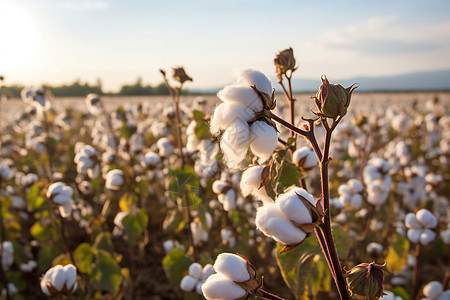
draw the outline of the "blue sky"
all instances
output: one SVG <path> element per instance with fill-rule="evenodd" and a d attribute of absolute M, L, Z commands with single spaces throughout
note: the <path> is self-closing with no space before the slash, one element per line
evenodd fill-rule
<path fill-rule="evenodd" d="M 133 83 L 139 75 L 145 82 L 153 85 L 161 82 L 160 70 L 182 65 L 195 80 L 186 87 L 191 88 L 220 87 L 233 81 L 236 70 L 251 67 L 261 70 L 270 76 L 274 76 L 273 58 L 278 51 L 292 46 L 299 65 L 296 77 L 318 78 L 325 73 L 330 80 L 361 76 L 391 75 L 417 71 L 450 68 L 450 1 L 438 0 L 420 1 L 271 1 L 163 0 L 133 1 L 111 0 L 1 0 L 0 5 L 0 74 L 4 74 L 9 82 L 19 82 L 30 85 L 68 83 L 78 78 L 94 83 L 100 77 L 106 90 L 116 90 L 122 83 Z"/>

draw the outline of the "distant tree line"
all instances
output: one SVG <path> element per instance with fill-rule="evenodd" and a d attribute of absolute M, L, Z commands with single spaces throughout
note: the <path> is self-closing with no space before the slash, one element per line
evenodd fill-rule
<path fill-rule="evenodd" d="M 135 83 L 122 85 L 118 93 L 104 92 L 102 88 L 102 83 L 100 79 L 97 79 L 95 84 L 90 84 L 86 82 L 82 82 L 79 78 L 70 84 L 56 85 L 43 84 L 42 88 L 46 89 L 51 91 L 55 97 L 83 97 L 90 93 L 97 93 L 100 95 L 115 95 L 126 96 L 149 95 L 168 95 L 169 93 L 166 86 L 163 82 L 155 86 L 147 85 L 143 84 L 141 77 L 138 77 Z M 5 81 L 1 92 L 9 98 L 15 98 L 20 97 L 20 93 L 25 86 L 19 84 L 7 85 Z M 188 91 L 183 93 L 189 93 Z"/>

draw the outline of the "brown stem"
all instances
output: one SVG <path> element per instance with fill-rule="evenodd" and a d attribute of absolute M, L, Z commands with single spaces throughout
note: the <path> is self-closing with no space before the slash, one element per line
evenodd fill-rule
<path fill-rule="evenodd" d="M 419 262 L 420 264 L 419 258 L 420 260 L 421 244 L 419 243 L 416 244 L 415 252 L 414 257 L 415 255 L 416 262 L 414 266 L 412 277 L 412 284 L 413 290 L 412 288 L 413 293 L 412 295 L 412 299 L 414 299 L 417 297 L 419 289 Z"/>
<path fill-rule="evenodd" d="M 261 295 L 263 297 L 270 300 L 285 300 L 285 299 L 270 293 L 261 289 L 260 288 L 259 292 Z"/>
<path fill-rule="evenodd" d="M 183 147 L 181 133 L 181 123 L 180 119 L 179 102 L 179 97 L 180 89 L 177 89 L 177 96 L 174 100 L 175 117 L 176 125 L 176 130 L 178 145 L 179 156 L 180 158 L 182 171 L 183 169 L 184 171 L 185 163 L 183 151 Z"/>
<path fill-rule="evenodd" d="M 292 92 L 291 81 L 290 77 L 286 76 L 286 77 L 288 81 L 288 87 L 289 91 L 287 91 L 282 80 L 282 78 L 279 82 L 280 86 L 281 86 L 285 96 L 287 99 L 289 103 L 290 115 L 290 123 L 295 126 L 295 107 L 294 103 L 295 99 L 292 98 Z M 294 137 L 296 132 L 291 129 L 290 133 L 292 138 L 293 137 Z"/>
<path fill-rule="evenodd" d="M 62 217 L 60 212 L 58 210 L 58 217 L 60 221 L 61 225 L 61 229 L 60 227 L 61 232 L 62 240 L 67 252 L 68 252 L 73 265 L 76 267 L 76 263 L 72 252 L 70 249 L 66 235 L 65 231 L 65 227 L 64 218 Z M 78 267 L 77 270 L 78 272 Z"/>
<path fill-rule="evenodd" d="M 47 113 L 44 109 L 43 113 L 44 117 L 44 126 L 46 134 L 46 149 L 48 164 L 48 176 L 49 182 L 53 182 L 53 160 L 52 158 L 53 156 L 50 150 L 50 133 L 48 117 Z"/>

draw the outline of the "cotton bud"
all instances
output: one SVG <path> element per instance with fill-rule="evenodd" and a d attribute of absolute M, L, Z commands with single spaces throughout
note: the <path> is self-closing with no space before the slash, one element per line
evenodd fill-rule
<path fill-rule="evenodd" d="M 293 72 L 297 69 L 296 65 L 296 61 L 293 53 L 293 49 L 292 48 L 288 48 L 279 52 L 276 56 L 274 60 L 274 63 L 276 67 L 276 72 L 279 80 L 283 79 L 282 78 L 282 75 L 285 75 L 287 71 L 289 71 Z"/>
<path fill-rule="evenodd" d="M 187 75 L 183 67 L 176 67 L 178 68 L 173 68 L 173 78 L 177 81 L 182 84 L 187 81 L 193 81 L 192 78 Z"/>
<path fill-rule="evenodd" d="M 14 261 L 14 250 L 12 242 L 8 241 L 4 241 L 0 246 L 1 260 L 1 265 L 3 270 L 6 271 L 11 267 Z"/>
<path fill-rule="evenodd" d="M 354 267 L 345 274 L 347 284 L 351 295 L 357 295 L 373 299 L 377 298 L 383 295 L 383 288 L 384 272 L 388 272 L 385 265 L 380 265 L 373 263 L 363 263 Z"/>
<path fill-rule="evenodd" d="M 48 270 L 43 277 L 40 282 L 41 290 L 48 296 L 54 296 L 62 294 L 67 296 L 75 292 L 77 288 L 77 272 L 75 266 L 71 264 L 65 266 L 59 265 L 55 266 Z"/>
<path fill-rule="evenodd" d="M 119 169 L 114 169 L 109 171 L 106 175 L 106 181 L 105 186 L 107 189 L 117 191 L 121 189 L 124 183 L 124 178 L 123 171 Z"/>
<path fill-rule="evenodd" d="M 344 88 L 341 84 L 330 84 L 328 80 L 325 76 L 322 76 L 322 85 L 314 98 L 317 106 L 319 109 L 321 114 L 327 117 L 332 118 L 336 118 L 339 116 L 343 116 L 347 113 L 347 109 L 350 103 L 351 95 L 355 88 L 353 85 L 348 88 Z"/>
<path fill-rule="evenodd" d="M 311 148 L 307 147 L 302 147 L 293 152 L 293 163 L 303 171 L 308 171 L 310 170 L 318 164 L 318 160 L 316 155 L 314 151 Z"/>
<path fill-rule="evenodd" d="M 72 207 L 73 203 L 72 197 L 73 189 L 62 182 L 57 182 L 50 185 L 47 191 L 46 196 L 55 204 L 59 206 L 59 210 L 62 217 L 65 218 L 69 217 L 72 211 Z"/>

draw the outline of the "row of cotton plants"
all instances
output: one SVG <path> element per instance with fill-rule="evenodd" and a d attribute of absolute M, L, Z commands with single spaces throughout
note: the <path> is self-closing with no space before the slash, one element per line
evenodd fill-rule
<path fill-rule="evenodd" d="M 450 121 L 448 105 L 435 98 L 428 102 L 384 107 L 351 101 L 355 86 L 345 88 L 322 77 L 322 84 L 312 99 L 295 99 L 290 81 L 297 67 L 292 48 L 278 52 L 275 60 L 277 84 L 272 83 L 266 74 L 251 68 L 239 73 L 236 83 L 222 88 L 212 106 L 202 97 L 191 103 L 185 102 L 181 92 L 192 79 L 182 68 L 174 68 L 172 79 L 160 70 L 171 96 L 168 102 L 127 104 L 109 110 L 100 95 L 90 94 L 76 107 L 56 110 L 51 92 L 40 89 L 25 89 L 21 96 L 28 106 L 3 128 L 1 137 L 0 212 L 0 287 L 2 299 L 206 299 L 376 299 L 450 299 L 449 276 L 450 213 L 448 196 L 450 192 Z M 302 116 L 299 111 L 314 112 Z"/>

